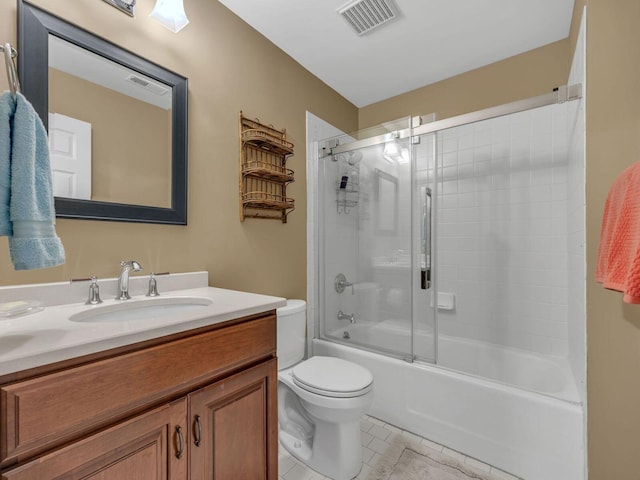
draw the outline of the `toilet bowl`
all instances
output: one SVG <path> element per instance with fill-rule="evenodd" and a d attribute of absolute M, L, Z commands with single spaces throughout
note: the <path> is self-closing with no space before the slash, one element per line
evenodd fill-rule
<path fill-rule="evenodd" d="M 318 472 L 335 480 L 349 480 L 358 474 L 362 466 L 362 454 L 360 434 L 360 420 L 373 401 L 373 378 L 371 373 L 362 366 L 339 358 L 318 356 L 302 361 L 304 353 L 305 303 L 299 300 L 289 300 L 286 307 L 278 308 L 278 350 L 279 362 L 278 385 L 278 405 L 279 439 L 284 448 L 296 458 Z M 292 338 L 302 341 L 302 349 L 299 343 L 294 344 Z"/>

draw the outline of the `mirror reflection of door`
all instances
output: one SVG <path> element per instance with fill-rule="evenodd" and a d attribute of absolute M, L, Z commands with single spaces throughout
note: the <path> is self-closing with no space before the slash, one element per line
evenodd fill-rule
<path fill-rule="evenodd" d="M 49 144 L 54 196 L 90 200 L 91 198 L 91 174 L 92 170 L 91 141 L 91 124 L 65 115 L 49 113 Z"/>

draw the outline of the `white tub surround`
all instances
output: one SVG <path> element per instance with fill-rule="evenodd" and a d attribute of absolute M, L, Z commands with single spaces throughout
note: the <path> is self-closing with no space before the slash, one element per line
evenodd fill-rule
<path fill-rule="evenodd" d="M 11 373 L 160 337 L 220 323 L 230 320 L 275 309 L 286 304 L 286 300 L 282 298 L 217 288 L 207 286 L 208 272 L 160 276 L 158 282 L 161 295 L 155 298 L 145 297 L 149 276 L 131 278 L 130 289 L 132 300 L 122 301 L 115 300 L 117 279 L 100 280 L 100 291 L 104 303 L 93 306 L 83 304 L 87 298 L 88 284 L 57 283 L 6 287 L 0 287 L 0 303 L 27 300 L 39 300 L 45 308 L 39 312 L 19 317 L 0 319 L 0 376 Z M 148 302 L 181 297 L 205 299 L 208 304 L 192 310 L 176 313 L 168 309 L 166 315 L 160 314 L 150 319 L 142 319 L 102 322 L 71 321 L 70 317 L 80 313 L 129 302 Z"/>

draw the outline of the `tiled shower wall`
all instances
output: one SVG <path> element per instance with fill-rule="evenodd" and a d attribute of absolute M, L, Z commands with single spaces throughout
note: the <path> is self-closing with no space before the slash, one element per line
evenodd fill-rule
<path fill-rule="evenodd" d="M 566 356 L 568 352 L 567 199 L 568 138 L 567 103 L 528 111 L 446 130 L 439 134 L 437 144 L 440 171 L 437 187 L 437 291 L 455 293 L 456 309 L 438 311 L 438 334 L 475 339 L 546 354 Z"/>

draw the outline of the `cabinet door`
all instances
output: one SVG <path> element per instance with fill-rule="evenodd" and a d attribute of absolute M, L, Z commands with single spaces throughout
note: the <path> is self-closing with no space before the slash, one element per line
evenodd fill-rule
<path fill-rule="evenodd" d="M 192 480 L 227 480 L 232 479 L 277 480 L 277 372 L 276 359 L 264 363 L 206 387 L 189 395 L 189 417 L 191 424 L 191 430 L 189 451 L 191 472 L 190 476 Z"/>
<path fill-rule="evenodd" d="M 0 476 L 2 480 L 90 479 L 95 480 L 186 480 L 188 468 L 186 428 L 187 398 L 182 399 L 131 419 L 18 467 L 7 471 Z"/>

